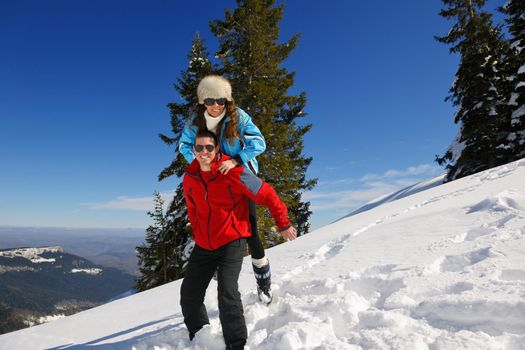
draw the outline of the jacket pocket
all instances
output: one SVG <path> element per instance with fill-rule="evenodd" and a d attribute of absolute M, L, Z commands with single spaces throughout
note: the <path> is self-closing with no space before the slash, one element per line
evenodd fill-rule
<path fill-rule="evenodd" d="M 232 229 L 236 232 L 239 238 L 242 238 L 242 234 L 240 230 L 238 229 L 237 220 L 235 220 L 235 216 L 230 214 L 231 224 Z"/>
<path fill-rule="evenodd" d="M 233 192 L 230 185 L 229 184 L 227 188 L 228 190 L 228 194 L 229 192 L 232 203 L 232 211 L 234 210 L 237 204 L 236 200 L 235 202 L 235 196 L 234 198 Z"/>

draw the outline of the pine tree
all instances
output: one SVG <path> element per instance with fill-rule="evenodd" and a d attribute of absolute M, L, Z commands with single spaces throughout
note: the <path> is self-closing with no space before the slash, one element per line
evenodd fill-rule
<path fill-rule="evenodd" d="M 2 305 L 0 308 L 0 335 L 3 334 L 25 328 L 28 326 L 24 322 L 24 318 L 13 309 Z"/>
<path fill-rule="evenodd" d="M 168 145 L 177 145 L 186 122 L 194 113 L 194 107 L 198 102 L 198 98 L 196 92 L 199 81 L 205 76 L 217 71 L 217 67 L 209 59 L 209 54 L 204 41 L 198 32 L 192 42 L 192 46 L 188 56 L 189 64 L 187 69 L 181 72 L 181 77 L 177 78 L 177 82 L 174 87 L 182 99 L 182 103 L 168 103 L 171 115 L 171 124 L 173 137 L 169 137 L 163 134 L 158 135 Z M 176 150 L 176 156 L 170 165 L 161 172 L 159 176 L 159 182 L 175 174 L 178 178 L 183 175 L 184 168 L 188 165 L 183 156 Z"/>
<path fill-rule="evenodd" d="M 456 140 L 443 156 L 436 159 L 440 165 L 447 164 L 447 181 L 466 176 L 508 162 L 507 150 L 508 144 L 509 123 L 501 107 L 506 104 L 505 97 L 506 82 L 504 64 L 508 51 L 508 45 L 502 37 L 501 27 L 493 25 L 490 14 L 481 10 L 487 0 L 442 0 L 448 7 L 440 11 L 441 16 L 448 19 L 455 18 L 456 22 L 447 35 L 435 38 L 440 42 L 451 45 L 450 52 L 460 54 L 461 58 L 455 81 L 446 100 L 450 100 L 457 109 L 454 122 L 460 124 L 460 132 Z"/>
<path fill-rule="evenodd" d="M 184 236 L 177 233 L 169 223 L 172 219 L 169 214 L 165 214 L 163 209 L 164 203 L 159 193 L 155 191 L 154 198 L 154 211 L 147 214 L 153 219 L 154 223 L 146 229 L 146 242 L 137 248 L 137 252 L 139 260 L 139 270 L 141 274 L 136 283 L 136 288 L 141 291 L 156 287 L 176 279 L 181 278 L 182 258 L 185 246 Z"/>
<path fill-rule="evenodd" d="M 182 99 L 182 103 L 168 103 L 171 115 L 171 130 L 174 136 L 169 137 L 160 133 L 159 137 L 168 145 L 177 145 L 185 124 L 194 112 L 194 107 L 198 101 L 196 93 L 199 81 L 207 75 L 213 73 L 216 69 L 209 59 L 209 54 L 204 42 L 198 32 L 192 42 L 191 50 L 188 54 L 188 68 L 182 72 L 174 87 Z M 182 183 L 179 183 L 174 197 L 167 210 L 167 227 L 175 238 L 176 249 L 171 257 L 174 268 L 176 272 L 172 279 L 178 279 L 184 277 L 184 273 L 188 259 L 194 244 L 189 224 L 188 213 L 184 197 L 184 192 L 182 188 Z M 176 151 L 174 161 L 159 174 L 159 182 L 175 174 L 179 178 L 184 174 L 184 169 L 188 164 L 182 155 Z"/>
<path fill-rule="evenodd" d="M 138 248 L 139 256 L 143 256 L 145 268 L 141 270 L 142 276 L 138 284 L 140 290 L 151 288 L 183 277 L 187 261 L 194 244 L 192 237 L 182 185 L 179 183 L 173 199 L 168 207 L 166 214 L 161 221 L 161 211 L 157 208 L 152 217 L 158 225 L 149 228 L 146 247 Z M 159 137 L 168 145 L 177 145 L 185 123 L 193 113 L 193 109 L 197 102 L 196 89 L 201 78 L 213 72 L 214 66 L 209 60 L 204 41 L 197 32 L 188 55 L 189 63 L 188 68 L 182 72 L 174 87 L 181 97 L 183 103 L 168 103 L 171 114 L 172 138 L 160 133 Z M 159 182 L 172 176 L 182 177 L 184 168 L 188 165 L 183 156 L 176 151 L 174 161 L 159 174 Z M 163 270 L 164 259 L 170 262 L 170 269 L 165 278 L 158 279 L 157 272 Z M 160 249 L 156 247 L 170 245 L 170 249 Z"/>
<path fill-rule="evenodd" d="M 316 179 L 306 179 L 306 171 L 313 158 L 303 156 L 303 137 L 311 128 L 311 124 L 298 125 L 297 119 L 307 116 L 304 110 L 307 96 L 304 92 L 295 96 L 288 94 L 289 88 L 293 86 L 295 73 L 289 72 L 281 66 L 283 62 L 298 45 L 299 33 L 283 43 L 279 43 L 279 23 L 283 17 L 284 5 L 275 6 L 275 0 L 238 0 L 236 10 L 225 10 L 225 20 L 217 20 L 210 23 L 211 30 L 219 40 L 219 51 L 217 55 L 223 64 L 220 73 L 229 78 L 232 83 L 236 104 L 248 112 L 265 137 L 267 146 L 266 151 L 258 157 L 260 168 L 259 175 L 272 185 L 288 207 L 292 223 L 297 227 L 299 234 L 307 233 L 309 229 L 308 219 L 311 214 L 309 203 L 302 200 L 302 191 L 311 190 L 316 183 Z M 261 239 L 268 247 L 280 242 L 271 218 L 265 208 L 259 208 L 258 222 Z"/>
<path fill-rule="evenodd" d="M 525 1 L 521 0 L 510 0 L 503 6 L 498 9 L 507 16 L 505 22 L 507 23 L 509 32 L 511 34 L 510 45 L 510 54 L 507 61 L 509 89 L 508 100 L 506 113 L 509 114 L 511 132 L 508 137 L 510 144 L 509 150 L 511 161 L 525 157 Z"/>
<path fill-rule="evenodd" d="M 189 65 L 174 85 L 183 102 L 168 104 L 171 114 L 172 137 L 160 134 L 160 138 L 169 146 L 177 145 L 185 124 L 194 113 L 194 108 L 198 102 L 196 92 L 199 81 L 205 76 L 211 74 L 223 74 L 232 81 L 235 101 L 252 116 L 267 140 L 267 151 L 258 157 L 262 176 L 274 186 L 289 208 L 291 219 L 301 235 L 309 231 L 308 219 L 311 214 L 308 202 L 302 202 L 301 191 L 312 189 L 317 179 L 307 180 L 305 173 L 312 159 L 303 156 L 303 137 L 311 128 L 310 124 L 298 126 L 295 119 L 305 116 L 306 93 L 295 96 L 287 95 L 287 91 L 293 84 L 294 74 L 279 66 L 297 45 L 299 34 L 283 44 L 277 44 L 279 33 L 278 24 L 282 18 L 283 6 L 274 7 L 274 1 L 238 1 L 239 8 L 233 12 L 226 10 L 226 16 L 239 15 L 240 25 L 226 21 L 215 21 L 210 24 L 213 33 L 219 38 L 222 67 L 212 63 L 204 43 L 198 34 L 194 40 L 189 55 Z M 161 250 L 152 248 L 170 239 L 175 249 L 167 252 L 177 276 L 181 276 L 193 245 L 182 186 L 179 185 L 162 224 L 157 224 L 148 232 L 147 245 L 137 248 L 142 256 L 163 256 Z M 269 213 L 260 211 L 259 221 L 261 237 L 268 247 L 281 242 Z M 175 150 L 174 161 L 159 174 L 159 181 L 175 175 L 180 178 L 187 164 L 183 156 Z M 159 280 L 147 277 L 162 269 L 160 258 L 147 263 L 143 260 L 148 267 L 142 270 L 145 288 L 150 288 Z M 246 60 L 235 57 L 259 55 L 261 57 Z M 164 231 L 172 232 L 165 236 Z"/>

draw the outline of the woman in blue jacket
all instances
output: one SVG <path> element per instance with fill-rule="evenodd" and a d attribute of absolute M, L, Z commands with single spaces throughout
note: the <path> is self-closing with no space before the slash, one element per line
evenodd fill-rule
<path fill-rule="evenodd" d="M 227 79 L 216 75 L 209 75 L 202 79 L 197 87 L 198 102 L 196 114 L 185 126 L 179 142 L 179 151 L 185 158 L 188 163 L 192 162 L 194 158 L 193 146 L 197 132 L 206 129 L 213 132 L 218 136 L 221 152 L 230 156 L 231 159 L 220 164 L 219 171 L 225 174 L 238 165 L 244 166 L 257 175 L 259 169 L 256 156 L 265 151 L 266 145 L 263 135 L 247 113 L 236 106 L 232 96 L 232 90 L 231 85 Z M 266 303 L 270 303 L 272 299 L 270 266 L 257 231 L 256 210 L 255 202 L 250 201 L 249 205 L 252 236 L 247 241 L 252 258 L 252 263 L 257 283 L 257 289 L 260 300 Z"/>

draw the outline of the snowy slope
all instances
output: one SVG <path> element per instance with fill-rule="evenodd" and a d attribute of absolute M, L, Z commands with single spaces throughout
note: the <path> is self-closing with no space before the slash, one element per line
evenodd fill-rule
<path fill-rule="evenodd" d="M 443 184 L 445 174 L 441 174 L 441 175 L 428 179 L 407 187 L 400 190 L 375 199 L 367 203 L 361 207 L 340 219 L 336 221 L 358 214 L 384 204 L 390 202 L 424 191 L 436 186 Z"/>
<path fill-rule="evenodd" d="M 268 307 L 256 303 L 255 284 L 249 260 L 245 260 L 240 280 L 249 334 L 248 349 L 525 349 L 525 159 L 389 202 L 341 220 L 293 241 L 268 250 L 274 277 L 275 301 Z M 170 284 L 116 301 L 51 323 L 0 336 L 0 349 L 224 349 L 218 318 L 215 281 L 208 290 L 207 305 L 212 325 L 203 329 L 192 343 L 188 341 L 179 306 L 180 280 Z"/>

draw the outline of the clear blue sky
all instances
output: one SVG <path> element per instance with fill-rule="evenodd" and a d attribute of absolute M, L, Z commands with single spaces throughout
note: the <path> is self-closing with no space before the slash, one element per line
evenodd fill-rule
<path fill-rule="evenodd" d="M 217 44 L 207 25 L 210 20 L 223 18 L 225 8 L 235 8 L 235 1 L 88 1 L 84 0 L 12 1 L 0 0 L 0 226 L 123 227 L 145 227 L 151 223 L 145 212 L 151 204 L 153 191 L 168 193 L 177 187 L 176 179 L 157 182 L 158 173 L 170 163 L 174 152 L 157 137 L 158 133 L 170 133 L 168 103 L 180 100 L 172 85 L 187 65 L 187 54 L 196 31 L 200 31 L 213 53 Z M 306 138 L 305 154 L 314 157 L 308 176 L 319 178 L 319 185 L 305 197 L 311 200 L 314 213 L 311 222 L 314 228 L 343 216 L 374 197 L 437 174 L 442 171 L 433 161 L 436 154 L 442 154 L 456 133 L 452 106 L 444 101 L 455 74 L 458 57 L 449 54 L 447 47 L 434 41 L 433 35 L 444 35 L 452 25 L 437 15 L 442 1 L 304 1 L 287 1 L 280 34 L 283 41 L 300 31 L 302 35 L 299 46 L 284 64 L 288 70 L 296 72 L 295 85 L 291 93 L 308 92 L 307 121 L 315 125 Z M 491 10 L 500 3 L 495 1 L 486 8 Z"/>

